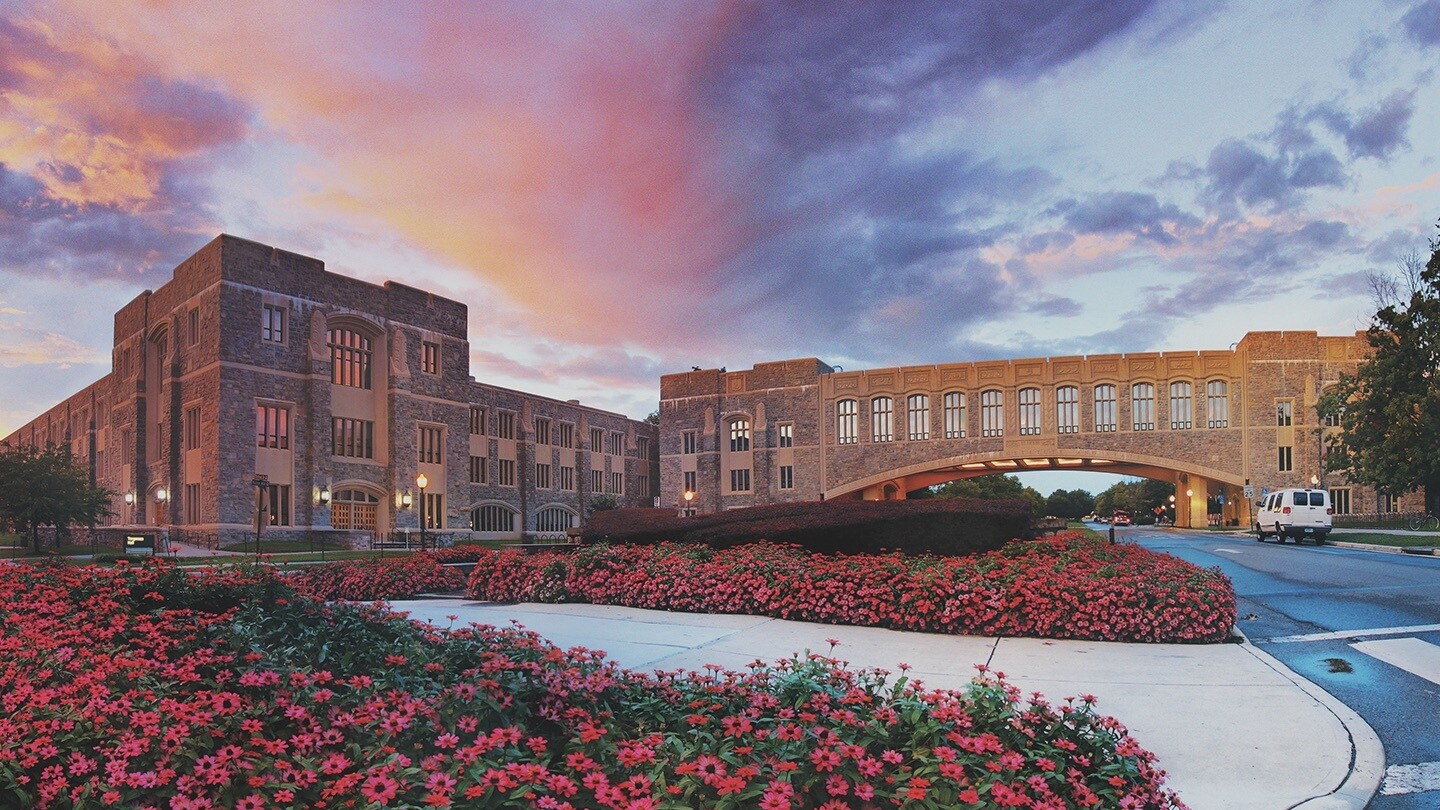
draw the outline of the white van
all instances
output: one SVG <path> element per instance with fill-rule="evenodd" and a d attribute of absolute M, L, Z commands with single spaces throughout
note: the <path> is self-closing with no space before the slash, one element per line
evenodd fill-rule
<path fill-rule="evenodd" d="M 1283 489 L 1272 493 L 1257 502 L 1257 512 L 1255 528 L 1258 540 L 1263 541 L 1267 536 L 1274 535 L 1282 544 L 1288 536 L 1299 542 L 1303 538 L 1312 538 L 1316 545 L 1323 545 L 1332 527 L 1333 510 L 1330 503 L 1328 491 L 1321 489 Z"/>

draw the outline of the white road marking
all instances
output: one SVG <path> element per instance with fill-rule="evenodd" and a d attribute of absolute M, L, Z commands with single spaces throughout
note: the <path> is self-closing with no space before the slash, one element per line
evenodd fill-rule
<path fill-rule="evenodd" d="M 1387 768 L 1380 793 L 1384 795 L 1395 795 L 1440 790 L 1440 762 L 1428 762 L 1411 765 L 1393 765 Z"/>
<path fill-rule="evenodd" d="M 1359 629 L 1269 638 L 1266 643 L 1290 643 L 1341 639 L 1365 636 L 1403 635 L 1440 631 L 1440 624 L 1382 628 Z"/>
<path fill-rule="evenodd" d="M 1240 550 L 1224 548 L 1218 548 L 1214 551 L 1233 554 L 1242 554 L 1246 552 Z"/>
<path fill-rule="evenodd" d="M 1430 681 L 1440 686 L 1440 647 L 1420 639 L 1412 638 L 1401 638 L 1356 643 L 1349 645 L 1354 649 Z"/>

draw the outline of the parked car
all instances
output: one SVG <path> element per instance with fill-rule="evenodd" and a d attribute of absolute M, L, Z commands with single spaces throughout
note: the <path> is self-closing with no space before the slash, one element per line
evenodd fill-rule
<path fill-rule="evenodd" d="M 1304 538 L 1312 539 L 1316 545 L 1323 545 L 1332 528 L 1333 512 L 1328 491 L 1320 489 L 1283 489 L 1271 493 L 1257 503 L 1257 514 L 1254 529 L 1260 542 L 1273 535 L 1282 544 L 1288 536 L 1298 542 Z"/>
<path fill-rule="evenodd" d="M 1115 510 L 1112 520 L 1114 526 L 1130 526 L 1134 524 L 1129 513 L 1123 510 Z"/>

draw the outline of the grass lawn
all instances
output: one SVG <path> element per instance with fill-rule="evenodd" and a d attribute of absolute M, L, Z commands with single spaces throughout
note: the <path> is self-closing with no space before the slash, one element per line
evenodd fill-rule
<path fill-rule="evenodd" d="M 1396 547 L 1409 547 L 1440 546 L 1440 534 L 1434 533 L 1419 535 L 1405 535 L 1376 532 L 1347 532 L 1343 533 L 1332 533 L 1328 539 L 1333 542 L 1349 542 Z"/>

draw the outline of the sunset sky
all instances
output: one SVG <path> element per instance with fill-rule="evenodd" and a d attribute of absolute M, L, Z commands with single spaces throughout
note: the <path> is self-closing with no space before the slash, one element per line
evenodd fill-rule
<path fill-rule="evenodd" d="M 1337 335 L 1365 327 L 1371 309 L 1365 276 L 1427 249 L 1440 213 L 1440 0 L 1075 0 L 932 2 L 339 2 L 335 0 L 3 0 L 0 4 L 0 437 L 108 371 L 113 312 L 222 231 L 323 259 L 331 270 L 375 281 L 397 279 L 468 303 L 476 378 L 642 416 L 655 409 L 660 373 L 813 355 L 846 368 L 1119 351 L 1224 349 L 1251 329 L 1309 329 Z"/>

